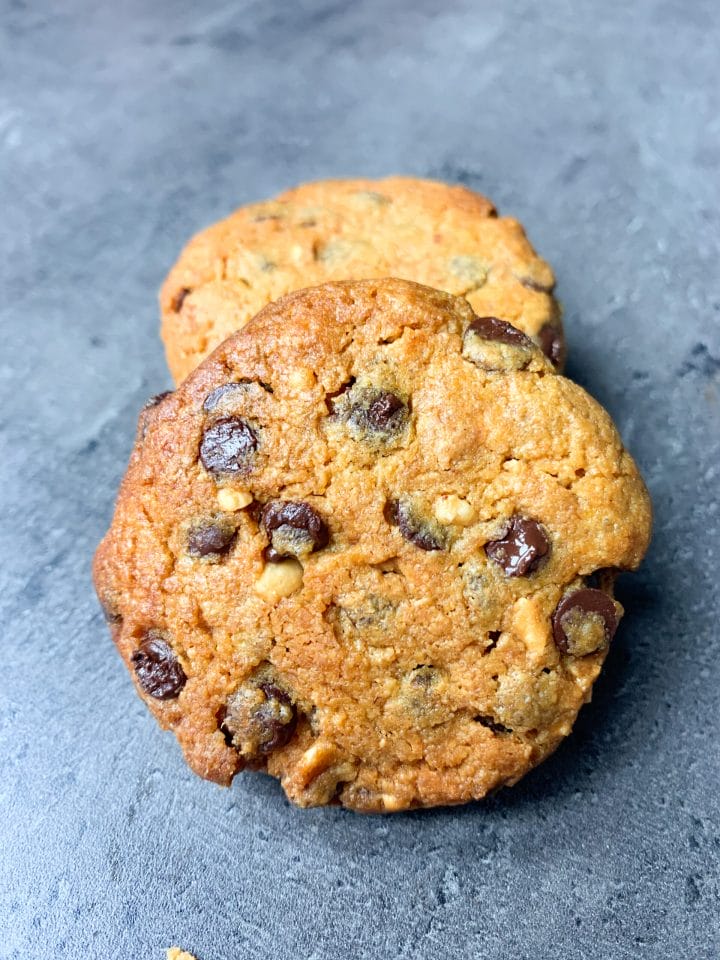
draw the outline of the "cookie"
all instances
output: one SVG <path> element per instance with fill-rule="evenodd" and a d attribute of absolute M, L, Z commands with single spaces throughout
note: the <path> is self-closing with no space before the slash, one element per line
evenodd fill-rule
<path fill-rule="evenodd" d="M 226 219 L 199 233 L 186 247 L 164 283 L 161 293 L 162 333 L 173 378 L 180 383 L 204 357 L 268 303 L 292 291 L 328 281 L 389 277 L 413 280 L 466 298 L 479 315 L 492 315 L 507 321 L 533 338 L 560 369 L 565 358 L 559 304 L 553 298 L 554 277 L 549 265 L 537 256 L 516 219 L 498 216 L 490 201 L 466 188 L 418 179 L 395 177 L 382 180 L 325 181 L 297 187 L 272 200 L 241 208 Z"/>
<path fill-rule="evenodd" d="M 94 580 L 114 638 L 141 695 L 163 727 L 174 731 L 193 770 L 224 785 L 246 766 L 278 776 L 290 800 L 303 806 L 337 803 L 361 811 L 387 811 L 468 801 L 515 781 L 557 747 L 588 699 L 623 611 L 611 593 L 616 572 L 637 568 L 647 546 L 651 524 L 648 494 L 607 413 L 578 386 L 560 375 L 530 338 L 499 318 L 476 316 L 466 300 L 401 280 L 334 283 L 294 293 L 274 303 L 214 352 L 175 392 L 146 407 L 111 527 L 95 557 Z"/>

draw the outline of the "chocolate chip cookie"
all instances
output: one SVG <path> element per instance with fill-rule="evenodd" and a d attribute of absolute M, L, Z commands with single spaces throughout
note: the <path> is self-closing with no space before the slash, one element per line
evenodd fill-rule
<path fill-rule="evenodd" d="M 580 387 L 561 376 L 533 340 L 501 318 L 475 314 L 466 300 L 401 280 L 332 283 L 294 293 L 270 305 L 208 358 L 176 391 L 145 408 L 110 530 L 95 555 L 95 581 L 113 636 L 142 696 L 162 726 L 174 731 L 193 770 L 224 785 L 245 767 L 278 776 L 290 800 L 303 806 L 336 803 L 361 811 L 387 811 L 468 801 L 516 780 L 550 753 L 570 731 L 606 656 L 623 611 L 611 592 L 616 571 L 636 569 L 647 547 L 652 517 L 646 488 L 609 417 Z"/>
<path fill-rule="evenodd" d="M 161 290 L 162 332 L 171 371 L 177 383 L 187 376 L 207 354 L 272 300 L 297 289 L 329 281 L 372 278 L 391 276 L 416 281 L 466 298 L 479 315 L 499 317 L 533 338 L 560 369 L 565 357 L 559 304 L 553 298 L 554 277 L 549 265 L 537 256 L 516 219 L 498 216 L 490 201 L 464 187 L 417 179 L 394 177 L 381 180 L 324 181 L 297 187 L 272 200 L 241 208 L 226 219 L 199 233 L 186 247 Z"/>

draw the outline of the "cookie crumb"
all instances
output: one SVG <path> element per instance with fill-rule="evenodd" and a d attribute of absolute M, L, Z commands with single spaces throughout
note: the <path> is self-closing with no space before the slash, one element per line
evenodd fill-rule
<path fill-rule="evenodd" d="M 193 955 L 186 951 L 184 951 L 177 947 L 169 947 L 166 952 L 166 960 L 198 960 Z"/>

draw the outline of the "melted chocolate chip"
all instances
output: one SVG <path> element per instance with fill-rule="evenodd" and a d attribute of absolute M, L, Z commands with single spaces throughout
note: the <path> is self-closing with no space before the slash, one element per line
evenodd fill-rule
<path fill-rule="evenodd" d="M 421 549 L 428 551 L 443 550 L 447 545 L 446 535 L 442 528 L 432 521 L 423 520 L 406 501 L 389 501 L 385 509 L 385 516 L 389 523 L 397 526 L 405 539 Z"/>
<path fill-rule="evenodd" d="M 267 503 L 262 509 L 259 516 L 260 524 L 267 534 L 270 542 L 265 554 L 267 560 L 274 561 L 286 557 L 296 557 L 303 556 L 326 546 L 329 540 L 329 533 L 327 525 L 318 512 L 308 504 L 302 501 L 285 501 L 278 500 Z"/>
<path fill-rule="evenodd" d="M 252 457 L 258 447 L 258 437 L 252 427 L 244 420 L 234 417 L 226 417 L 213 422 L 203 433 L 199 453 L 201 462 L 207 471 L 215 475 L 230 474 L 243 474 L 248 472 L 251 467 Z"/>
<path fill-rule="evenodd" d="M 478 715 L 473 718 L 475 722 L 476 722 L 488 728 L 495 733 L 512 733 L 511 729 L 498 722 L 491 715 Z"/>
<path fill-rule="evenodd" d="M 295 729 L 297 721 L 297 712 L 287 691 L 268 679 L 245 685 L 230 697 L 224 709 L 219 713 L 220 727 L 229 746 L 234 746 L 246 760 L 257 760 L 289 742 Z"/>
<path fill-rule="evenodd" d="M 338 391 L 329 395 L 333 418 L 346 423 L 352 436 L 358 440 L 386 443 L 399 437 L 405 429 L 409 420 L 409 405 L 400 397 L 393 392 L 375 387 L 359 386 L 353 378 Z"/>
<path fill-rule="evenodd" d="M 535 520 L 514 515 L 510 520 L 501 538 L 487 543 L 485 549 L 487 556 L 501 567 L 506 576 L 526 576 L 535 571 L 543 558 L 548 554 L 550 547 L 549 541 L 541 525 Z"/>
<path fill-rule="evenodd" d="M 385 439 L 397 436 L 404 430 L 408 420 L 409 412 L 406 404 L 401 398 L 391 392 L 372 388 L 361 388 L 353 391 L 347 418 L 350 425 L 361 435 L 367 435 L 371 438 Z"/>
<path fill-rule="evenodd" d="M 386 433 L 396 432 L 399 425 L 397 421 L 404 421 L 407 413 L 406 405 L 399 397 L 392 393 L 385 391 L 379 391 L 366 409 L 365 416 L 369 429 L 375 432 Z"/>
<path fill-rule="evenodd" d="M 598 589 L 582 588 L 564 596 L 557 606 L 552 618 L 553 634 L 556 645 L 562 653 L 578 656 L 584 656 L 594 652 L 610 643 L 617 629 L 618 619 L 614 603 L 608 595 Z"/>
<path fill-rule="evenodd" d="M 495 317 L 479 317 L 472 321 L 468 327 L 465 336 L 473 334 L 485 340 L 498 342 L 527 348 L 531 346 L 532 342 L 525 334 L 509 323 Z"/>
<path fill-rule="evenodd" d="M 179 313 L 182 308 L 185 299 L 191 292 L 190 288 L 182 287 L 175 295 L 172 300 L 171 307 L 174 312 Z"/>
<path fill-rule="evenodd" d="M 256 384 L 268 393 L 273 394 L 272 388 L 266 382 L 247 379 L 241 379 L 241 380 L 224 384 L 216 388 L 208 394 L 203 403 L 203 409 L 209 413 L 213 410 L 225 399 L 240 392 L 247 391 L 248 386 Z"/>
<path fill-rule="evenodd" d="M 187 677 L 177 657 L 171 647 L 158 631 L 149 631 L 141 644 L 131 657 L 137 679 L 144 692 L 156 699 L 163 700 L 174 699 L 179 695 L 185 685 Z"/>
<path fill-rule="evenodd" d="M 564 354 L 564 347 L 562 335 L 558 329 L 551 324 L 546 324 L 541 329 L 538 335 L 539 344 L 546 357 L 557 367 L 561 364 Z"/>
<path fill-rule="evenodd" d="M 200 522 L 190 527 L 187 537 L 187 551 L 191 556 L 201 558 L 216 558 L 226 553 L 232 545 L 236 532 L 236 525 L 232 518 L 224 516 L 219 518 Z"/>

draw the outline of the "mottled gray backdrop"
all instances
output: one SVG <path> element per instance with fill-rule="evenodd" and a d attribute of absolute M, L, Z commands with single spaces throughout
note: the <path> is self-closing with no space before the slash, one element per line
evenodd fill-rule
<path fill-rule="evenodd" d="M 158 959 L 176 942 L 207 960 L 271 957 L 275 960 L 649 958 L 708 960 L 720 957 L 720 698 L 718 617 L 720 422 L 720 11 L 716 0 L 603 1 L 333 0 L 225 2 L 221 0 L 0 0 L 0 435 L 2 682 L 0 689 L 0 958 Z M 226 791 L 192 777 L 170 735 L 162 735 L 137 697 L 109 639 L 88 582 L 91 552 L 108 523 L 141 403 L 169 384 L 157 332 L 156 289 L 187 235 L 233 208 L 309 178 L 391 172 L 436 176 L 480 188 L 527 225 L 531 238 L 556 267 L 571 351 L 569 372 L 610 408 L 647 478 L 657 510 L 654 544 L 642 571 L 620 588 L 628 613 L 595 696 L 565 747 L 514 790 L 465 808 L 370 819 L 337 810 L 297 811 L 269 778 L 247 775 Z"/>

